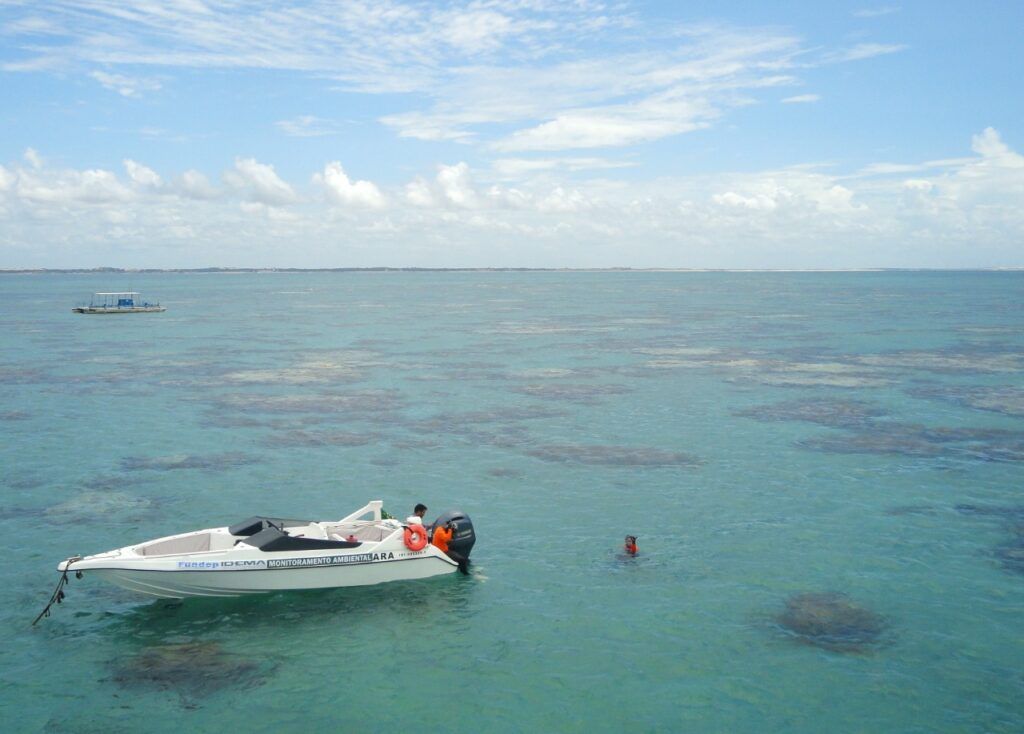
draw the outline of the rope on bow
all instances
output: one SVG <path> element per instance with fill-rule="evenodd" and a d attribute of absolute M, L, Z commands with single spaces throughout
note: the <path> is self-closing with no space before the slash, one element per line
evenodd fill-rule
<path fill-rule="evenodd" d="M 81 560 L 79 555 L 66 560 L 64 569 L 56 587 L 47 605 L 31 624 L 35 626 L 44 616 L 49 617 L 52 604 L 61 604 L 65 596 L 64 587 L 68 582 L 68 572 L 72 563 L 77 560 Z"/>

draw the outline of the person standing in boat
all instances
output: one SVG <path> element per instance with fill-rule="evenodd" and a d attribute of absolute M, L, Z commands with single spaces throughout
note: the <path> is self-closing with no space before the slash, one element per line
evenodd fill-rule
<path fill-rule="evenodd" d="M 416 524 L 423 525 L 423 519 L 428 509 L 424 504 L 418 503 L 414 508 L 414 513 L 406 519 L 405 525 L 409 525 Z"/>

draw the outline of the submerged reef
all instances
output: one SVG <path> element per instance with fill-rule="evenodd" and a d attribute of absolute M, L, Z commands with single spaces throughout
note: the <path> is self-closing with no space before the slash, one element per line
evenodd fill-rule
<path fill-rule="evenodd" d="M 498 467 L 487 470 L 487 474 L 492 477 L 514 479 L 521 478 L 525 475 L 519 470 L 511 468 Z"/>
<path fill-rule="evenodd" d="M 859 388 L 884 386 L 892 381 L 877 370 L 865 365 L 837 360 L 834 355 L 822 353 L 816 357 L 809 353 L 799 359 L 789 359 L 783 354 L 739 349 L 723 350 L 712 348 L 682 346 L 676 347 L 662 347 L 633 349 L 634 353 L 643 354 L 653 357 L 642 365 L 647 369 L 655 370 L 678 369 L 712 369 L 726 374 L 726 379 L 733 382 L 751 382 L 782 387 L 816 387 Z"/>
<path fill-rule="evenodd" d="M 85 522 L 116 519 L 123 520 L 131 520 L 140 519 L 155 509 L 155 504 L 152 500 L 122 492 L 98 491 L 86 491 L 60 503 L 47 507 L 0 507 L 0 519 L 38 518 L 48 522 L 64 524 L 70 521 Z"/>
<path fill-rule="evenodd" d="M 632 391 L 628 386 L 619 384 L 558 384 L 531 384 L 511 388 L 512 392 L 547 400 L 556 400 L 594 404 L 603 396 L 627 394 Z"/>
<path fill-rule="evenodd" d="M 701 463 L 701 459 L 685 453 L 651 448 L 607 445 L 550 444 L 525 451 L 529 455 L 545 461 L 567 463 L 576 463 L 609 466 L 673 466 L 694 467 Z"/>
<path fill-rule="evenodd" d="M 921 370 L 938 373 L 979 373 L 994 374 L 1024 371 L 1024 354 L 1010 350 L 994 349 L 980 352 L 977 346 L 967 347 L 962 346 L 932 350 L 915 350 L 897 351 L 854 357 L 855 362 L 872 368 Z"/>
<path fill-rule="evenodd" d="M 1012 505 L 1004 506 L 959 504 L 955 506 L 956 511 L 964 515 L 989 519 L 994 518 L 1004 522 L 1010 537 L 1004 542 L 996 546 L 992 551 L 994 556 L 1005 570 L 1024 576 L 1024 505 Z"/>
<path fill-rule="evenodd" d="M 1013 529 L 1013 534 L 1010 540 L 996 547 L 994 551 L 995 556 L 1001 563 L 1004 569 L 1020 575 L 1024 575 L 1024 524 L 1018 524 Z"/>
<path fill-rule="evenodd" d="M 812 592 L 795 595 L 788 599 L 784 609 L 775 619 L 780 627 L 800 642 L 836 652 L 861 652 L 880 642 L 882 635 L 886 628 L 884 618 L 872 611 L 854 604 L 845 594 L 830 592 Z"/>
<path fill-rule="evenodd" d="M 919 504 L 914 505 L 900 505 L 891 507 L 885 511 L 885 515 L 894 516 L 921 515 L 933 515 L 938 514 L 939 509 L 935 505 Z"/>
<path fill-rule="evenodd" d="M 988 505 L 958 504 L 953 508 L 960 514 L 971 516 L 979 516 L 1015 519 L 1024 522 L 1024 505 L 995 506 Z"/>
<path fill-rule="evenodd" d="M 135 517 L 146 514 L 154 508 L 153 502 L 148 499 L 121 492 L 88 491 L 44 510 L 42 514 L 49 519 L 62 521 L 69 518 L 88 519 L 108 518 L 112 516 L 124 516 Z"/>
<path fill-rule="evenodd" d="M 269 395 L 251 394 L 230 394 L 217 399 L 213 407 L 218 412 L 250 414 L 254 413 L 275 414 L 316 414 L 330 416 L 337 420 L 367 420 L 371 418 L 380 421 L 406 405 L 397 390 L 368 390 L 342 393 Z"/>
<path fill-rule="evenodd" d="M 516 427 L 518 423 L 523 421 L 565 416 L 565 413 L 547 408 L 534 406 L 523 406 L 521 407 L 496 407 L 484 410 L 456 413 L 440 413 L 426 418 L 409 421 L 406 427 L 413 432 L 422 433 L 437 433 L 461 435 L 475 431 L 482 424 L 503 424 L 504 428 Z"/>
<path fill-rule="evenodd" d="M 261 683 L 266 672 L 258 661 L 224 651 L 219 642 L 188 642 L 152 646 L 128 658 L 120 658 L 113 663 L 113 680 L 124 688 L 154 688 L 160 690 L 172 690 L 188 698 L 207 695 L 230 686 L 247 687 Z"/>
<path fill-rule="evenodd" d="M 947 458 L 1002 462 L 1024 461 L 1024 432 L 997 429 L 930 427 L 914 424 L 887 422 L 875 422 L 860 430 L 798 441 L 797 445 L 810 450 L 849 454 L 863 453 L 890 454 L 921 458 Z"/>
<path fill-rule="evenodd" d="M 994 551 L 995 556 L 1001 563 L 1004 569 L 1020 575 L 1024 575 L 1024 524 L 1018 524 L 1013 529 L 1013 533 L 1010 540 L 996 547 Z"/>
<path fill-rule="evenodd" d="M 224 375 L 224 380 L 241 384 L 287 384 L 291 385 L 314 384 L 335 384 L 341 382 L 353 382 L 363 379 L 367 371 L 382 366 L 395 366 L 383 360 L 377 352 L 358 350 L 337 351 L 302 360 L 291 366 L 272 369 L 253 369 L 233 371 Z"/>
<path fill-rule="evenodd" d="M 410 432 L 434 437 L 428 440 L 436 444 L 444 436 L 450 436 L 479 445 L 488 445 L 510 448 L 518 447 L 529 442 L 529 436 L 524 421 L 564 416 L 563 412 L 539 406 L 523 406 L 519 407 L 499 407 L 460 413 L 440 413 L 424 418 L 407 421 L 403 426 Z"/>
<path fill-rule="evenodd" d="M 936 374 L 1003 374 L 1024 372 L 1024 353 L 998 346 L 980 350 L 977 345 L 965 345 L 929 350 L 905 350 L 867 354 L 840 354 L 826 348 L 803 348 L 798 350 L 723 348 L 664 343 L 660 345 L 635 347 L 630 351 L 650 358 L 641 366 L 649 370 L 684 369 L 709 369 L 726 375 L 725 379 L 735 382 L 749 382 L 782 387 L 814 387 L 855 388 L 878 387 L 890 384 L 909 372 L 926 372 Z"/>
<path fill-rule="evenodd" d="M 227 452 L 219 454 L 199 455 L 183 454 L 153 457 L 125 457 L 121 462 L 121 468 L 125 471 L 169 471 L 185 469 L 198 469 L 212 471 L 220 471 L 239 466 L 257 462 L 256 458 L 240 452 Z"/>
<path fill-rule="evenodd" d="M 314 432 L 298 430 L 274 434 L 263 442 L 268 446 L 284 448 L 301 447 L 348 446 L 352 447 L 366 445 L 379 439 L 379 435 L 368 433 L 332 432 Z"/>
<path fill-rule="evenodd" d="M 908 393 L 915 397 L 940 400 L 973 409 L 993 412 L 1016 417 L 1024 416 L 1024 389 L 1006 386 L 998 387 L 974 386 L 938 385 L 909 389 Z"/>
<path fill-rule="evenodd" d="M 876 418 L 889 414 L 882 408 L 863 401 L 819 398 L 810 398 L 754 407 L 739 411 L 735 415 L 768 422 L 775 421 L 802 421 L 835 428 L 862 428 Z"/>

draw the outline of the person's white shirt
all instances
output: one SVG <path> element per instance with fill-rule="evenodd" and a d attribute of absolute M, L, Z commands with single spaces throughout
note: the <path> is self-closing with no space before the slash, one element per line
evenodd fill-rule
<path fill-rule="evenodd" d="M 405 525 L 417 524 L 422 525 L 423 523 L 423 518 L 417 515 L 413 515 L 406 518 Z"/>

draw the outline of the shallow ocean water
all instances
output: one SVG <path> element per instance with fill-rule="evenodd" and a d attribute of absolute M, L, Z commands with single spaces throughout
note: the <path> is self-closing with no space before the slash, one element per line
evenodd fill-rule
<path fill-rule="evenodd" d="M 4 275 L 0 280 L 0 524 L 7 561 L 0 569 L 0 707 L 9 731 L 86 732 L 337 729 L 374 731 L 419 725 L 442 731 L 784 731 L 1017 732 L 1024 728 L 1024 273 L 898 273 L 365 272 L 345 273 Z M 56 561 L 257 514 L 333 519 L 379 497 L 399 517 L 421 500 L 433 516 L 456 505 L 472 515 L 478 534 L 472 574 L 370 588 L 177 603 L 150 601 L 90 579 L 71 582 L 66 602 L 33 629 L 28 626 L 56 583 Z M 75 316 L 69 309 L 94 291 L 124 288 L 166 304 L 168 312 L 117 317 Z M 873 623 L 859 631 L 827 618 L 833 638 L 790 627 L 793 605 L 823 597 Z M 625 533 L 639 535 L 640 556 L 624 559 L 617 551 Z"/>

